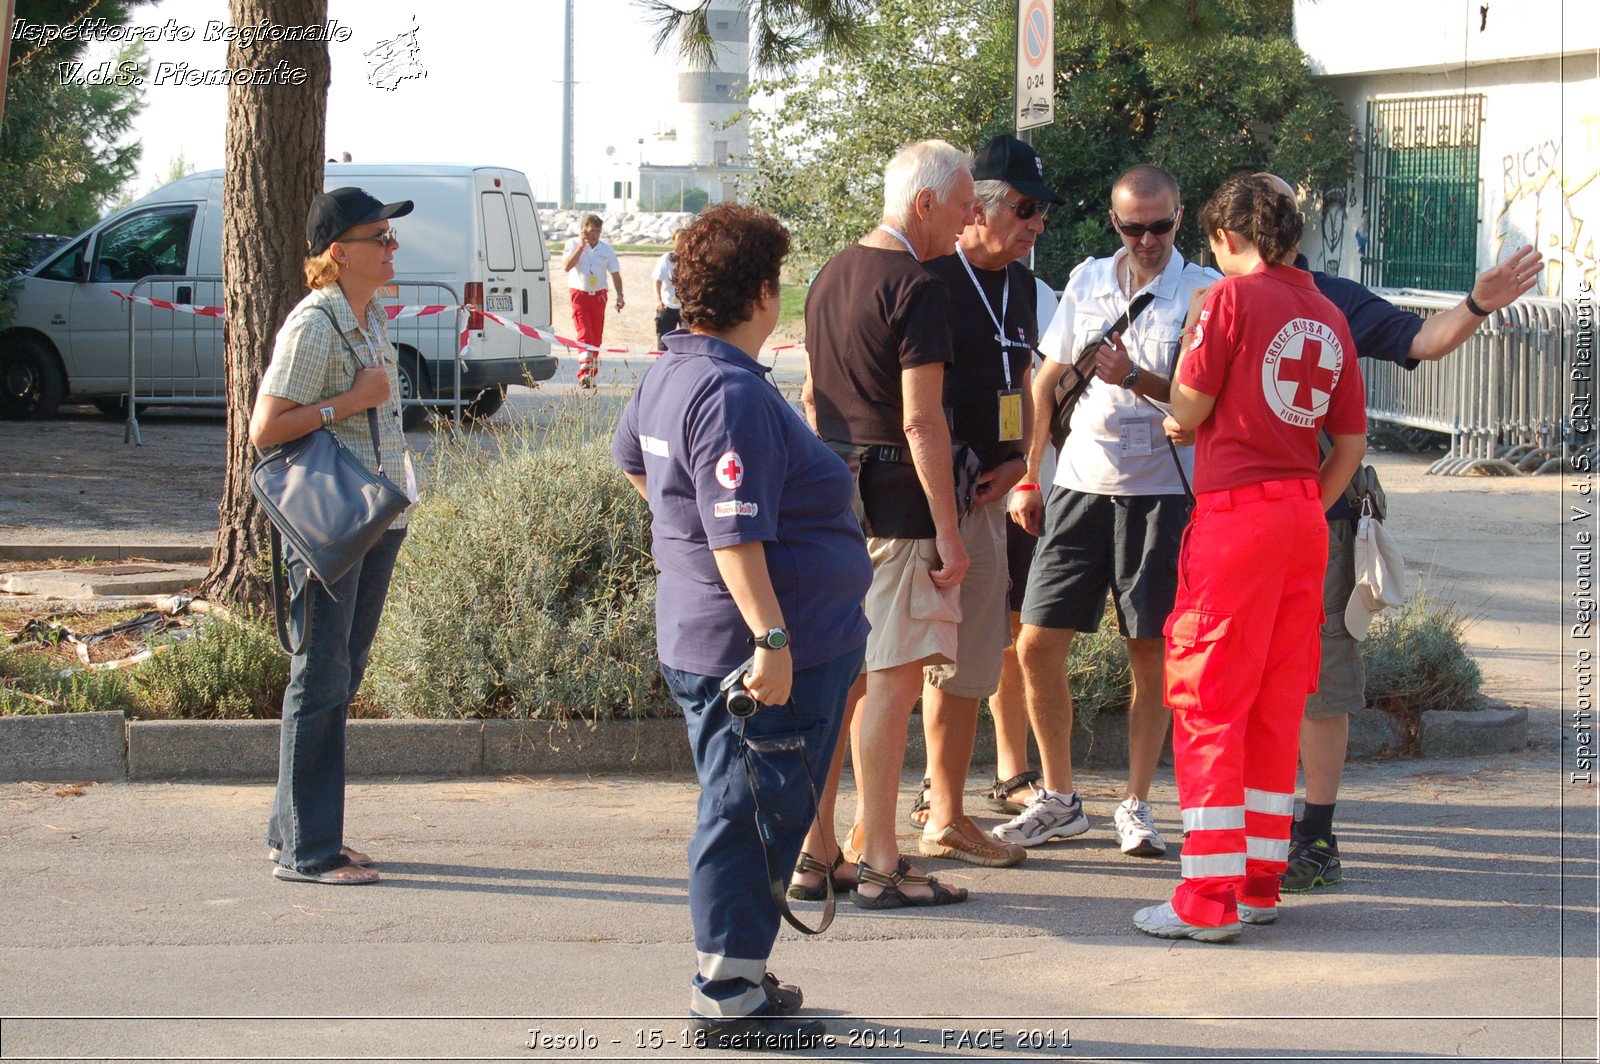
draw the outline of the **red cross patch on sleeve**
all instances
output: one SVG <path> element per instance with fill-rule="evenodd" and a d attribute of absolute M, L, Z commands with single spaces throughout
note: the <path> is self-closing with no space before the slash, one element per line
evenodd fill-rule
<path fill-rule="evenodd" d="M 736 489 L 742 485 L 744 477 L 745 468 L 738 453 L 734 451 L 724 452 L 717 460 L 714 469 L 716 480 L 721 486 L 730 490 Z"/>

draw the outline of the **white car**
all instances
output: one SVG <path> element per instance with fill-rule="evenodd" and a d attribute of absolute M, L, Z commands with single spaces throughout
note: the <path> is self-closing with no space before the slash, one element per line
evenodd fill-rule
<path fill-rule="evenodd" d="M 92 402 L 108 414 L 121 414 L 131 386 L 141 406 L 147 403 L 219 403 L 226 397 L 221 320 L 141 305 L 133 308 L 113 291 L 185 304 L 221 305 L 223 172 L 215 169 L 176 180 L 99 223 L 22 275 L 15 317 L 0 335 L 0 418 L 50 418 L 64 400 Z M 416 209 L 401 221 L 396 282 L 379 294 L 384 303 L 473 304 L 511 320 L 546 329 L 551 325 L 551 290 L 545 243 L 525 174 L 501 167 L 419 164 L 328 164 L 324 188 L 360 186 L 384 202 L 413 199 Z M 485 320 L 481 314 L 445 314 L 392 321 L 389 333 L 399 349 L 402 386 L 407 398 L 450 399 L 454 394 L 459 331 L 464 325 L 469 336 L 461 367 L 461 393 L 468 417 L 486 417 L 500 406 L 506 385 L 549 379 L 558 367 L 547 343 Z M 427 417 L 424 406 L 406 407 L 407 428 Z"/>

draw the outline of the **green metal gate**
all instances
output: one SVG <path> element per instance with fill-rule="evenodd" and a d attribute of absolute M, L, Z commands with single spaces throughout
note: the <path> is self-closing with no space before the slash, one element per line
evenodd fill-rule
<path fill-rule="evenodd" d="M 1484 96 L 1458 94 L 1368 101 L 1365 194 L 1368 242 L 1362 254 L 1362 282 L 1370 286 L 1403 287 L 1468 292 L 1476 275 L 1481 129 Z"/>

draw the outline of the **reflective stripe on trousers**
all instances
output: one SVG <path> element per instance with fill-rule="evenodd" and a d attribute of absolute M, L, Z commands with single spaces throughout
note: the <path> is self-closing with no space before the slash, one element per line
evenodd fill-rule
<path fill-rule="evenodd" d="M 1291 481 L 1264 485 L 1266 498 L 1234 505 L 1225 492 L 1201 495 L 1182 550 L 1178 599 L 1167 625 L 1166 695 L 1174 711 L 1173 743 L 1180 801 L 1187 833 L 1180 861 L 1185 880 L 1171 899 L 1175 910 L 1188 923 L 1213 927 L 1236 920 L 1238 900 L 1259 906 L 1276 905 L 1279 873 L 1285 868 L 1292 815 L 1299 731 L 1306 696 L 1314 686 L 1320 657 L 1322 581 L 1326 557 L 1326 525 L 1313 486 Z"/>

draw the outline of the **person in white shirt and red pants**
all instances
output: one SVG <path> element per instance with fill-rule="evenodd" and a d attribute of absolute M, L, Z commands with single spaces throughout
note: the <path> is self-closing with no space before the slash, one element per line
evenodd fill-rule
<path fill-rule="evenodd" d="M 607 275 L 616 288 L 616 309 L 620 314 L 625 304 L 619 260 L 611 243 L 600 239 L 602 219 L 593 213 L 583 216 L 579 237 L 568 239 L 564 247 L 563 268 L 567 273 L 574 326 L 580 344 L 586 345 L 580 360 L 577 378 L 581 387 L 593 387 L 597 373 L 609 288 Z"/>

